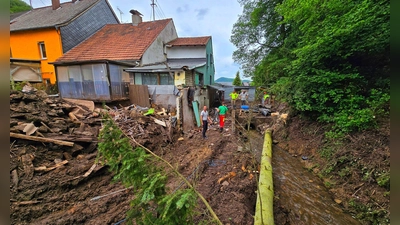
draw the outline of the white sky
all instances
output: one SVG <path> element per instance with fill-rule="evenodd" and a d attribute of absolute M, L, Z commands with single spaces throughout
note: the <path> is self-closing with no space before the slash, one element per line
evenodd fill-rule
<path fill-rule="evenodd" d="M 242 8 L 236 0 L 187 0 L 183 1 L 171 0 L 154 0 L 155 6 L 155 20 L 159 19 L 172 18 L 179 37 L 212 36 L 215 67 L 215 79 L 222 77 L 227 77 L 234 78 L 238 70 L 239 72 L 239 66 L 233 62 L 232 53 L 237 48 L 229 41 L 233 26 L 242 12 Z M 153 19 L 152 13 L 151 0 L 108 0 L 118 18 L 124 23 L 131 22 L 131 15 L 129 12 L 132 8 L 143 14 L 142 21 L 148 21 Z M 51 0 L 31 0 L 33 8 L 36 8 L 51 5 Z M 66 2 L 71 0 L 61 0 L 61 2 Z M 29 4 L 29 0 L 23 0 Z M 121 15 L 118 9 L 122 11 Z"/>

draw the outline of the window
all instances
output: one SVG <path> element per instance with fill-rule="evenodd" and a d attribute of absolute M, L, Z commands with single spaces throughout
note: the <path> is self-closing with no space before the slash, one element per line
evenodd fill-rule
<path fill-rule="evenodd" d="M 39 42 L 39 48 L 41 56 L 42 59 L 46 59 L 47 57 L 45 46 L 44 42 Z"/>
<path fill-rule="evenodd" d="M 166 74 L 162 73 L 160 75 L 160 85 L 172 85 L 174 84 L 174 80 L 167 72 Z"/>

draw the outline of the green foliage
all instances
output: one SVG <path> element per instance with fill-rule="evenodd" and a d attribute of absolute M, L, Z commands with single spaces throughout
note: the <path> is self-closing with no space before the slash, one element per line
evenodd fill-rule
<path fill-rule="evenodd" d="M 376 180 L 379 186 L 384 187 L 388 189 L 390 189 L 390 173 L 388 172 L 386 173 L 384 173 L 379 176 Z"/>
<path fill-rule="evenodd" d="M 137 148 L 133 149 L 129 139 L 122 132 L 109 116 L 104 116 L 103 127 L 99 135 L 99 141 L 98 148 L 99 154 L 97 160 L 108 165 L 114 174 L 114 181 L 120 181 L 125 187 L 132 187 L 135 192 L 135 198 L 130 202 L 131 208 L 127 213 L 127 222 L 133 225 L 133 220 L 138 224 L 179 224 L 183 222 L 186 224 L 193 224 L 193 212 L 196 205 L 197 195 L 193 189 L 188 189 L 178 190 L 173 193 L 168 193 L 166 186 L 167 178 L 163 173 L 162 168 L 156 166 L 156 159 L 150 155 L 142 148 Z"/>
<path fill-rule="evenodd" d="M 27 11 L 31 9 L 30 5 L 29 5 L 23 1 L 21 0 L 10 0 L 10 12 L 11 14 L 14 13 L 20 12 Z"/>
<path fill-rule="evenodd" d="M 239 71 L 236 73 L 236 75 L 232 83 L 234 86 L 242 86 L 242 82 L 240 78 Z"/>
<path fill-rule="evenodd" d="M 388 0 L 357 0 L 344 3 L 340 0 L 325 1 L 321 0 L 303 1 L 291 0 L 279 1 L 255 0 L 257 1 L 242 0 L 243 13 L 239 18 L 232 31 L 231 41 L 238 48 L 234 54 L 234 60 L 253 73 L 252 78 L 256 85 L 269 87 L 279 100 L 288 102 L 293 110 L 309 118 L 325 123 L 332 124 L 332 131 L 326 134 L 332 138 L 340 138 L 349 133 L 375 128 L 377 124 L 377 118 L 389 114 L 390 86 L 390 56 L 389 52 L 390 46 L 390 5 Z"/>
<path fill-rule="evenodd" d="M 358 213 L 357 212 L 356 218 L 362 220 L 368 224 L 378 225 L 379 224 L 390 224 L 389 218 L 385 218 L 385 215 L 387 215 L 387 211 L 383 209 L 375 209 L 375 211 L 371 205 L 372 204 L 364 204 L 355 199 L 351 199 L 349 202 L 349 206 L 356 210 Z"/>

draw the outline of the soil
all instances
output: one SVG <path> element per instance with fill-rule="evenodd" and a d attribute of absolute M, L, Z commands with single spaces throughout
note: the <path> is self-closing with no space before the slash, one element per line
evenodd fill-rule
<path fill-rule="evenodd" d="M 97 142 L 75 141 L 75 147 L 61 146 L 50 143 L 43 143 L 11 138 L 10 157 L 10 218 L 12 224 L 114 224 L 119 222 L 123 224 L 130 200 L 134 197 L 134 192 L 113 181 L 113 174 L 109 172 L 108 167 L 95 164 L 97 149 Z M 222 133 L 217 130 L 218 125 L 211 125 L 207 133 L 207 140 L 201 137 L 201 127 L 186 133 L 175 131 L 171 133 L 148 117 L 124 113 L 135 119 L 135 124 L 129 126 L 136 128 L 137 141 L 168 161 L 193 183 L 196 188 L 207 200 L 223 224 L 253 224 L 256 198 L 256 177 L 260 152 L 250 151 L 247 147 L 249 138 L 238 128 L 233 133 L 230 118 L 226 120 L 225 129 Z M 336 163 L 329 175 L 321 175 L 332 162 L 320 157 L 320 149 L 326 145 L 323 135 L 325 128 L 294 116 L 286 123 L 276 122 L 257 128 L 262 131 L 266 127 L 274 127 L 273 137 L 279 147 L 287 150 L 295 157 L 307 156 L 309 160 L 303 160 L 304 166 L 330 184 L 330 190 L 335 199 L 340 199 L 339 204 L 343 209 L 360 217 L 364 224 L 371 224 L 365 215 L 371 215 L 384 221 L 390 215 L 388 188 L 379 186 L 376 181 L 378 176 L 390 171 L 389 162 L 389 131 L 385 128 L 377 132 L 371 132 L 351 136 L 342 148 L 337 149 L 331 154 L 337 162 L 345 155 L 347 160 Z M 26 94 L 10 93 L 10 124 L 11 130 L 22 133 L 20 124 L 33 121 L 38 127 L 41 121 L 63 134 L 97 137 L 101 124 L 93 115 L 84 115 L 80 123 L 74 123 L 68 116 L 75 106 L 60 99 L 48 101 L 46 96 L 33 97 Z M 286 208 L 284 203 L 274 198 L 274 216 L 276 224 L 290 224 L 287 214 L 291 210 Z M 170 191 L 184 187 L 179 179 L 171 178 L 168 185 Z M 204 219 L 210 216 L 200 201 L 196 220 Z M 360 214 L 362 210 L 356 207 L 363 204 L 371 206 L 370 214 Z M 121 111 L 109 109 L 115 118 L 122 115 Z M 356 160 L 352 167 L 344 171 L 351 160 Z M 40 126 L 41 132 L 47 137 L 46 129 Z M 283 191 L 280 187 L 273 187 L 276 192 Z M 57 167 L 50 170 L 39 170 L 44 167 L 48 168 Z M 219 182 L 227 174 L 233 175 Z M 340 171 L 347 172 L 342 176 L 338 175 Z M 59 164 L 64 160 L 69 161 L 64 165 Z M 364 178 L 367 170 L 371 176 Z M 161 120 L 168 117 L 154 116 Z M 283 112 L 285 108 L 275 108 Z"/>

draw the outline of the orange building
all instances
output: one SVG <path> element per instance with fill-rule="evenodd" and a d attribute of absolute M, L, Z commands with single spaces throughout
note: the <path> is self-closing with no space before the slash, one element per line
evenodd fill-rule
<path fill-rule="evenodd" d="M 54 84 L 56 83 L 56 78 L 54 66 L 48 62 L 53 62 L 58 58 L 99 30 L 106 24 L 119 24 L 119 21 L 112 8 L 107 0 L 84 0 L 67 2 L 60 4 L 60 0 L 52 0 L 52 5 L 45 7 L 33 9 L 22 14 L 11 15 L 10 19 L 10 62 L 17 60 L 34 60 L 40 62 L 40 72 L 43 82 Z M 24 77 L 20 73 L 18 77 Z"/>

